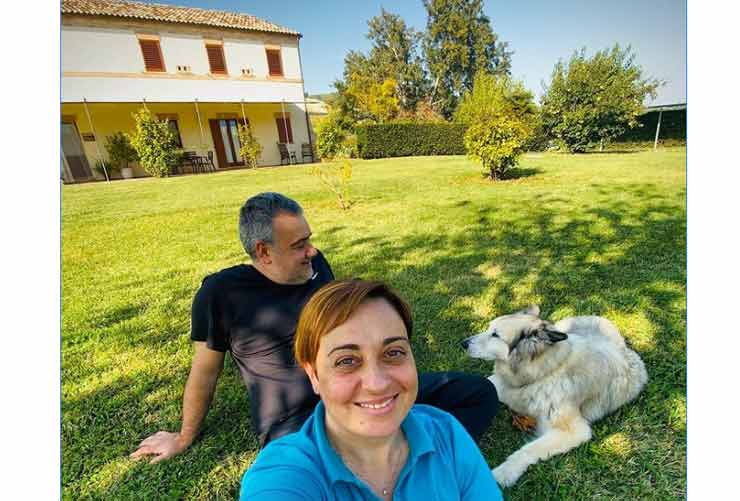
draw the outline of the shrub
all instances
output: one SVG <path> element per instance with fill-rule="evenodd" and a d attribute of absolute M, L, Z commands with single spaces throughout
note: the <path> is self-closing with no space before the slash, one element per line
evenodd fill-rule
<path fill-rule="evenodd" d="M 359 156 L 363 159 L 409 156 L 432 155 L 458 155 L 465 154 L 464 135 L 467 126 L 463 124 L 397 123 L 373 124 L 361 125 L 357 127 L 357 139 Z"/>
<path fill-rule="evenodd" d="M 129 135 L 129 139 L 139 158 L 140 164 L 149 175 L 160 177 L 168 175 L 172 167 L 177 164 L 178 159 L 176 138 L 174 132 L 168 125 L 167 120 L 157 120 L 147 109 L 143 108 L 133 114 L 136 125 L 134 133 Z"/>
<path fill-rule="evenodd" d="M 108 153 L 110 161 L 109 170 L 114 172 L 128 167 L 129 162 L 138 160 L 137 151 L 133 148 L 129 139 L 123 132 L 119 131 L 107 137 L 105 147 Z"/>
<path fill-rule="evenodd" d="M 239 124 L 238 128 L 238 132 L 240 144 L 240 153 L 244 160 L 246 167 L 251 168 L 257 167 L 257 161 L 263 150 L 261 145 L 254 136 L 249 125 Z"/>
<path fill-rule="evenodd" d="M 522 82 L 516 81 L 506 76 L 498 76 L 479 71 L 475 76 L 473 89 L 463 95 L 460 103 L 454 114 L 454 122 L 470 124 L 490 117 L 494 115 L 499 116 L 503 115 L 527 122 L 534 122 L 537 110 L 532 93 L 525 88 Z"/>
<path fill-rule="evenodd" d="M 341 154 L 346 147 L 344 143 L 347 138 L 350 134 L 351 126 L 348 121 L 344 118 L 336 111 L 332 111 L 317 124 L 316 131 L 316 147 L 319 157 L 323 159 L 332 159 Z"/>
<path fill-rule="evenodd" d="M 468 129 L 465 135 L 465 145 L 469 155 L 473 160 L 480 161 L 492 180 L 502 179 L 508 170 L 516 164 L 519 156 L 525 151 L 525 144 L 532 130 L 524 122 L 503 116 L 493 119 L 480 120 L 472 124 Z"/>

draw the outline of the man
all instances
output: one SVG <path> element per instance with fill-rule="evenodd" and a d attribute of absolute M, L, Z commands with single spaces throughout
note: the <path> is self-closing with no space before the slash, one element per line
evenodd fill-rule
<path fill-rule="evenodd" d="M 293 341 L 300 312 L 310 297 L 322 286 L 335 278 L 325 257 L 311 243 L 311 230 L 298 203 L 278 193 L 262 193 L 247 200 L 240 212 L 239 233 L 243 245 L 253 265 L 237 265 L 206 277 L 194 299 L 192 308 L 191 337 L 195 347 L 191 370 L 184 390 L 181 428 L 179 432 L 160 431 L 142 441 L 132 458 L 153 456 L 152 464 L 185 451 L 195 439 L 209 408 L 224 361 L 225 353 L 229 351 L 242 376 L 250 397 L 252 424 L 262 447 L 270 441 L 297 430 L 312 412 L 318 400 L 303 369 L 296 364 L 293 355 Z M 458 373 L 420 374 L 418 402 L 433 405 L 455 415 L 476 441 L 480 438 L 498 409 L 498 400 L 494 386 L 486 378 Z"/>

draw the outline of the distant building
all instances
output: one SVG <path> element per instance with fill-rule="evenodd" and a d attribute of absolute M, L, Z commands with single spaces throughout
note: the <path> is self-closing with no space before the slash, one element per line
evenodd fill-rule
<path fill-rule="evenodd" d="M 247 14 L 113 0 L 61 0 L 62 175 L 65 182 L 76 182 L 102 178 L 91 167 L 100 157 L 107 158 L 104 146 L 106 137 L 118 131 L 128 132 L 134 129 L 133 113 L 144 105 L 154 114 L 169 121 L 183 150 L 205 156 L 209 151 L 218 170 L 245 165 L 239 153 L 237 125 L 247 121 L 264 149 L 258 165 L 275 165 L 282 162 L 277 143 L 284 143 L 300 160 L 301 144 L 310 142 L 308 116 L 304 102 L 304 86 L 299 47 L 300 33 Z M 142 169 L 135 167 L 134 175 L 146 175 Z"/>

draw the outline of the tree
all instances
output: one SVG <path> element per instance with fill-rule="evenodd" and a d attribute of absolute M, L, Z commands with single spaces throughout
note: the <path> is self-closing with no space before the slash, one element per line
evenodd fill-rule
<path fill-rule="evenodd" d="M 475 121 L 466 132 L 464 140 L 465 146 L 469 156 L 474 160 L 481 162 L 492 180 L 500 179 L 517 163 L 519 156 L 523 153 L 527 140 L 531 134 L 531 129 L 525 122 L 506 116 L 501 116 L 496 118 L 483 118 Z"/>
<path fill-rule="evenodd" d="M 390 13 L 381 7 L 381 14 L 372 18 L 368 22 L 369 29 L 367 37 L 373 44 L 369 59 L 371 63 L 385 80 L 392 78 L 396 84 L 396 93 L 398 97 L 401 109 L 408 111 L 413 110 L 418 102 L 424 95 L 426 88 L 426 81 L 421 59 L 417 52 L 417 48 L 422 37 L 421 33 L 406 25 L 402 18 L 398 15 Z"/>
<path fill-rule="evenodd" d="M 482 13 L 482 0 L 423 0 L 428 13 L 427 28 L 423 43 L 423 49 L 431 81 L 430 103 L 446 117 L 450 117 L 455 109 L 460 96 L 473 88 L 475 74 L 481 70 L 498 75 L 510 75 L 510 60 L 511 52 L 506 50 L 509 44 L 498 41 L 498 37 L 491 27 L 490 19 Z"/>
<path fill-rule="evenodd" d="M 262 146 L 253 134 L 249 123 L 245 124 L 241 123 L 238 126 L 238 134 L 240 145 L 240 154 L 245 162 L 245 166 L 249 168 L 257 168 L 257 161 L 263 150 Z"/>
<path fill-rule="evenodd" d="M 138 160 L 138 156 L 136 151 L 132 146 L 127 136 L 123 132 L 119 131 L 107 137 L 105 147 L 108 153 L 109 158 L 111 162 L 111 170 L 116 171 L 127 168 L 129 163 Z"/>
<path fill-rule="evenodd" d="M 176 151 L 177 147 L 175 133 L 169 126 L 167 120 L 157 120 L 146 108 L 142 108 L 133 115 L 136 125 L 134 133 L 129 135 L 129 139 L 139 158 L 140 163 L 147 173 L 156 177 L 160 177 L 168 175 L 171 169 L 177 162 L 178 156 Z"/>
<path fill-rule="evenodd" d="M 383 122 L 393 118 L 401 111 L 413 111 L 425 93 L 426 82 L 421 60 L 417 53 L 417 48 L 421 35 L 406 25 L 400 16 L 388 12 L 381 8 L 381 14 L 368 21 L 369 30 L 366 36 L 373 43 L 368 55 L 352 50 L 345 57 L 343 79 L 334 83 L 338 96 L 335 104 L 339 113 L 351 117 L 352 121 L 369 120 Z"/>
<path fill-rule="evenodd" d="M 484 71 L 479 71 L 475 76 L 472 90 L 465 93 L 462 97 L 453 117 L 455 122 L 471 124 L 484 118 L 504 115 L 508 117 L 532 123 L 535 118 L 537 110 L 532 93 L 525 88 L 522 82 L 512 80 L 509 76 L 490 74 Z"/>
<path fill-rule="evenodd" d="M 613 48 L 599 51 L 590 59 L 586 57 L 586 48 L 575 51 L 567 63 L 560 61 L 556 64 L 549 84 L 542 99 L 542 115 L 543 125 L 547 133 L 565 145 L 570 152 L 583 152 L 592 145 L 607 142 L 638 125 L 637 118 L 643 111 L 643 102 L 647 96 L 655 97 L 660 81 L 642 78 L 642 68 L 635 63 L 635 55 L 629 46 L 623 51 L 617 43 Z"/>

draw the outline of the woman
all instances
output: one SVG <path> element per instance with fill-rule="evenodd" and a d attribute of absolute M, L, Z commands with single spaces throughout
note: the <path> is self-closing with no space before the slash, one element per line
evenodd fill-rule
<path fill-rule="evenodd" d="M 313 388 L 322 400 L 300 431 L 272 442 L 263 450 L 243 477 L 241 499 L 258 500 L 392 500 L 501 500 L 501 494 L 482 455 L 470 436 L 453 416 L 430 406 L 414 404 L 417 393 L 418 379 L 410 342 L 412 321 L 409 306 L 383 283 L 355 279 L 328 283 L 310 299 L 301 314 L 295 339 L 295 358 L 307 373 Z"/>

